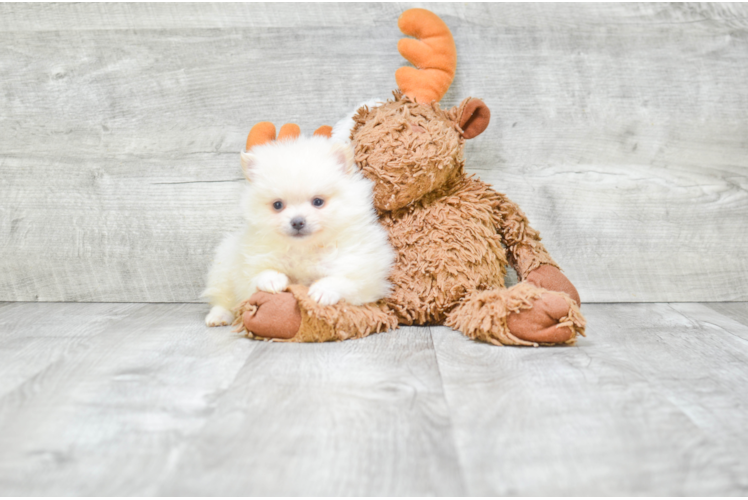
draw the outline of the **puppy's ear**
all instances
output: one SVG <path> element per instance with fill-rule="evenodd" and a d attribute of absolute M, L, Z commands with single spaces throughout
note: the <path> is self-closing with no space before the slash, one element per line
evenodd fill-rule
<path fill-rule="evenodd" d="M 246 179 L 251 182 L 252 180 L 253 169 L 254 169 L 257 160 L 256 155 L 249 153 L 245 151 L 241 151 L 241 167 Z"/>
<path fill-rule="evenodd" d="M 354 171 L 354 157 L 352 147 L 335 142 L 332 147 L 332 152 L 334 157 L 344 173 L 349 174 Z"/>

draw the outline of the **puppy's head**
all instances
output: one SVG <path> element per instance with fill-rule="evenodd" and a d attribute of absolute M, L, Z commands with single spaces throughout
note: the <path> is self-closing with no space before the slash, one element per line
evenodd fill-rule
<path fill-rule="evenodd" d="M 345 224 L 350 214 L 346 209 L 350 183 L 355 175 L 352 152 L 348 146 L 343 146 L 324 137 L 299 138 L 290 140 L 280 140 L 256 147 L 241 155 L 243 172 L 249 183 L 243 204 L 245 219 L 262 231 L 293 240 L 310 240 L 323 233 L 338 229 Z"/>

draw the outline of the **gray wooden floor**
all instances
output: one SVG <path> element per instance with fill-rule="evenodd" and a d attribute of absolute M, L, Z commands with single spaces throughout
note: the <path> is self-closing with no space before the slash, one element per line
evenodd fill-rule
<path fill-rule="evenodd" d="M 408 328 L 355 341 L 316 345 L 279 344 L 246 340 L 226 328 L 208 329 L 202 325 L 205 304 L 0 303 L 0 493 L 7 495 L 237 495 L 274 494 L 425 495 L 748 495 L 748 303 L 585 304 L 590 335 L 571 348 L 499 348 L 471 341 L 447 328 Z"/>

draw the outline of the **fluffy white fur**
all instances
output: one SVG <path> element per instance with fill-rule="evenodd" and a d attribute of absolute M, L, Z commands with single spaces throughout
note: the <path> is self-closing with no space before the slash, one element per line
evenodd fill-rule
<path fill-rule="evenodd" d="M 218 247 L 203 296 L 208 298 L 212 308 L 205 321 L 210 326 L 226 325 L 233 321 L 233 308 L 259 290 L 275 293 L 285 290 L 289 283 L 298 283 L 310 286 L 310 296 L 319 303 L 329 305 L 343 299 L 356 305 L 378 300 L 389 293 L 391 285 L 387 279 L 395 257 L 386 232 L 379 224 L 372 203 L 372 183 L 363 177 L 353 163 L 350 147 L 324 137 L 300 138 L 290 141 L 279 141 L 253 148 L 250 153 L 242 152 L 242 167 L 248 180 L 241 202 L 245 223 L 243 229 L 226 237 Z M 323 201 L 322 206 L 314 206 L 315 198 Z M 273 206 L 277 202 L 282 202 L 282 209 Z M 304 225 L 299 229 L 299 218 L 303 219 Z"/>

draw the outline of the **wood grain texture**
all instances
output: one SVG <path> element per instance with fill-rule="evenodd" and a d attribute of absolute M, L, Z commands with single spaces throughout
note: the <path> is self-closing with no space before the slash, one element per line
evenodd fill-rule
<path fill-rule="evenodd" d="M 7 495 L 246 495 L 250 494 L 461 495 L 464 491 L 429 329 L 405 329 L 353 342 L 296 345 L 265 343 L 239 337 L 227 328 L 208 329 L 201 321 L 207 307 L 199 304 L 18 304 L 0 307 L 0 450 L 0 491 Z"/>
<path fill-rule="evenodd" d="M 397 16 L 408 7 L 423 5 L 441 15 L 455 33 L 459 60 L 455 82 L 442 103 L 448 107 L 468 96 L 482 97 L 492 110 L 492 123 L 484 134 L 466 145 L 467 167 L 520 204 L 586 302 L 646 301 L 731 301 L 748 299 L 748 131 L 745 116 L 748 102 L 748 12 L 747 4 L 355 4 L 44 4 L 0 4 L 0 253 L 0 300 L 79 301 L 196 301 L 216 242 L 238 222 L 234 196 L 239 182 L 238 152 L 252 123 L 297 121 L 305 132 L 335 121 L 364 98 L 388 96 L 402 60 L 396 52 Z"/>
<path fill-rule="evenodd" d="M 410 328 L 341 343 L 293 345 L 251 341 L 230 333 L 228 328 L 207 329 L 201 322 L 206 306 L 199 304 L 74 304 L 0 303 L 0 493 L 12 495 L 453 495 L 747 495 L 748 439 L 744 432 L 748 390 L 748 326 L 701 304 L 618 304 L 585 306 L 590 336 L 573 347 L 540 349 L 499 347 L 476 343 L 446 328 Z"/>
<path fill-rule="evenodd" d="M 49 6 L 29 4 L 0 6 L 0 29 L 7 31 L 146 29 L 186 29 L 190 28 L 269 27 L 277 28 L 371 26 L 384 26 L 408 8 L 417 7 L 430 9 L 442 17 L 453 19 L 469 19 L 472 24 L 483 26 L 518 27 L 527 28 L 555 26 L 585 28 L 627 24 L 646 26 L 692 23 L 708 27 L 715 26 L 742 28 L 748 26 L 745 16 L 745 6 L 739 4 L 713 3 L 708 4 L 682 3 L 674 6 L 645 4 L 637 5 L 578 3 L 573 9 L 561 4 L 503 4 L 407 2 L 377 3 L 372 2 L 367 4 L 321 3 L 308 5 L 278 6 L 270 3 L 214 5 L 208 4 L 135 5 L 119 4 L 104 7 L 94 4 L 57 5 Z M 100 23 L 92 24 L 90 19 L 96 19 Z"/>
<path fill-rule="evenodd" d="M 585 305 L 589 338 L 581 339 L 576 346 L 544 349 L 494 349 L 468 340 L 446 328 L 431 328 L 469 495 L 575 496 L 602 495 L 745 495 L 748 491 L 748 439 L 744 432 L 748 390 L 748 327 L 699 304 Z"/>
<path fill-rule="evenodd" d="M 159 495 L 245 495 L 364 496 L 463 495 L 465 491 L 451 433 L 450 421 L 429 330 L 412 327 L 369 337 L 359 342 L 295 345 L 263 343 L 248 358 L 231 389 L 220 398 L 218 407 L 200 433 L 186 444 L 173 471 L 165 480 Z"/>
<path fill-rule="evenodd" d="M 202 427 L 213 410 L 216 398 L 231 384 L 255 343 L 239 341 L 225 331 L 209 331 L 202 321 L 205 305 L 173 304 L 18 304 L 0 309 L 0 446 L 0 490 L 5 495 L 154 495 L 157 481 L 168 469 L 180 442 Z"/>

